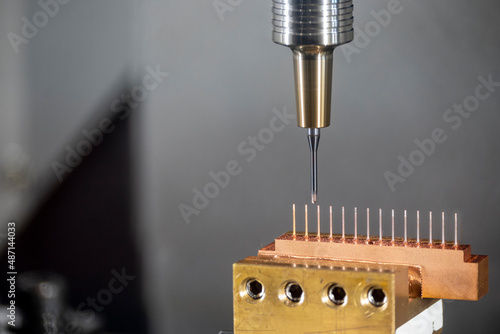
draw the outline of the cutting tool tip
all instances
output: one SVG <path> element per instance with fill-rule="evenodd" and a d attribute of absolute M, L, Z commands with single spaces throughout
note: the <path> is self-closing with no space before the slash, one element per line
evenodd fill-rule
<path fill-rule="evenodd" d="M 307 135 L 310 148 L 310 157 L 311 179 L 311 200 L 313 204 L 317 202 L 317 152 L 320 136 L 320 132 L 319 128 L 308 129 L 308 133 Z"/>

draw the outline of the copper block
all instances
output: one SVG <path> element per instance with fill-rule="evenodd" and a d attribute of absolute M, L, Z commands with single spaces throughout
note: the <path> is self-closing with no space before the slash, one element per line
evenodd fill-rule
<path fill-rule="evenodd" d="M 398 237 L 393 243 L 390 238 L 383 238 L 382 242 L 377 239 L 368 240 L 360 235 L 356 240 L 351 234 L 344 238 L 340 235 L 335 235 L 330 239 L 328 234 L 317 237 L 306 236 L 288 233 L 276 238 L 275 242 L 259 250 L 259 257 L 268 258 L 304 258 L 392 265 L 400 265 L 410 267 L 409 280 L 409 296 L 415 295 L 415 291 L 420 290 L 420 297 L 430 298 L 466 300 L 478 300 L 488 292 L 488 257 L 483 255 L 472 255 L 470 245 L 460 245 L 456 246 L 451 242 L 430 244 L 425 240 L 421 240 L 418 244 L 415 239 L 409 239 L 406 243 Z"/>

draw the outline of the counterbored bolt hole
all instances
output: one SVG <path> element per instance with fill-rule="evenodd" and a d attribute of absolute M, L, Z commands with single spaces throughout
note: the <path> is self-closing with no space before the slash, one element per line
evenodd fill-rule
<path fill-rule="evenodd" d="M 344 304 L 346 302 L 347 296 L 346 291 L 341 286 L 337 285 L 333 285 L 329 288 L 328 292 L 328 296 L 331 302 L 335 303 L 334 304 L 339 306 Z"/>
<path fill-rule="evenodd" d="M 384 305 L 387 301 L 387 297 L 383 289 L 375 287 L 372 287 L 368 292 L 368 299 L 371 304 L 376 307 L 380 307 Z"/>
<path fill-rule="evenodd" d="M 251 298 L 255 300 L 260 299 L 264 296 L 264 288 L 262 284 L 262 283 L 255 279 L 251 279 L 247 281 L 246 285 L 246 289 L 247 293 Z"/>
<path fill-rule="evenodd" d="M 297 303 L 301 301 L 303 297 L 303 291 L 301 287 L 298 283 L 295 283 L 291 282 L 293 283 L 288 283 L 285 288 L 285 293 L 288 299 L 293 302 Z"/>

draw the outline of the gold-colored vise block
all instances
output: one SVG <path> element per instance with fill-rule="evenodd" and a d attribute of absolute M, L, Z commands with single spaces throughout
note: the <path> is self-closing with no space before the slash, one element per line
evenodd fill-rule
<path fill-rule="evenodd" d="M 408 267 L 357 263 L 336 261 L 277 257 L 270 258 L 262 257 L 249 257 L 233 265 L 234 330 L 235 334 L 264 333 L 346 333 L 355 334 L 395 333 L 396 329 L 438 301 L 437 299 L 408 298 Z"/>
<path fill-rule="evenodd" d="M 401 265 L 416 269 L 416 273 L 410 271 L 410 283 L 409 296 L 415 297 L 415 286 L 421 285 L 420 298 L 431 298 L 465 300 L 478 300 L 488 292 L 488 257 L 481 255 L 472 255 L 470 245 L 456 245 L 451 242 L 439 243 L 430 243 L 426 240 L 420 240 L 410 239 L 406 242 L 398 238 L 393 241 L 389 238 L 367 240 L 362 235 L 355 239 L 352 235 L 345 236 L 337 235 L 330 236 L 326 235 L 307 237 L 302 234 L 287 233 L 277 238 L 275 242 L 265 247 L 259 251 L 259 257 L 271 257 L 325 259 L 329 260 L 394 265 Z"/>

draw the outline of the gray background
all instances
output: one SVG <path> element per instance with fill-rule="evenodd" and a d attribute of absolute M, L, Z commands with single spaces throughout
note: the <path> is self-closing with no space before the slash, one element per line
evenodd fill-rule
<path fill-rule="evenodd" d="M 291 205 L 309 202 L 308 149 L 305 132 L 291 123 L 249 163 L 237 150 L 238 145 L 269 125 L 273 108 L 295 111 L 291 51 L 271 42 L 270 1 L 234 1 L 231 9 L 220 18 L 210 1 L 70 1 L 16 55 L 6 34 L 21 31 L 21 16 L 30 17 L 41 8 L 34 2 L 2 0 L 0 8 L 0 162 L 3 176 L 18 170 L 22 180 L 3 177 L 0 190 L 0 219 L 21 221 L 54 177 L 50 164 L 93 117 L 95 106 L 125 70 L 140 84 L 148 65 L 169 72 L 169 77 L 142 102 L 140 113 L 134 113 L 136 233 L 144 262 L 144 293 L 152 333 L 212 333 L 232 327 L 231 263 L 256 253 L 259 248 L 291 228 Z M 446 110 L 475 92 L 480 74 L 500 81 L 499 6 L 494 0 L 401 1 L 403 10 L 348 62 L 341 48 L 335 50 L 333 106 L 333 125 L 322 132 L 319 155 L 320 188 L 319 201 L 326 215 L 327 205 L 345 206 L 350 214 L 353 207 L 390 210 L 413 212 L 409 222 L 414 236 L 414 211 L 460 212 L 460 241 L 473 246 L 473 253 L 490 255 L 490 293 L 479 302 L 445 302 L 445 330 L 450 333 L 484 332 L 495 328 L 499 293 L 496 283 L 499 275 L 497 238 L 500 213 L 498 163 L 500 91 L 495 92 L 455 131 L 442 118 Z M 437 127 L 445 129 L 448 139 L 392 193 L 383 176 L 385 170 L 396 171 L 399 155 L 407 157 L 416 147 L 413 141 L 425 139 Z M 182 203 L 192 205 L 193 188 L 200 189 L 211 180 L 208 173 L 221 171 L 231 159 L 239 162 L 243 170 L 187 225 L 177 207 Z M 369 12 L 388 8 L 385 1 L 355 1 L 355 25 L 362 30 L 373 18 Z M 402 225 L 399 219 L 397 233 L 402 235 Z M 437 225 L 433 235 L 441 236 Z M 390 231 L 387 219 L 384 230 Z"/>

